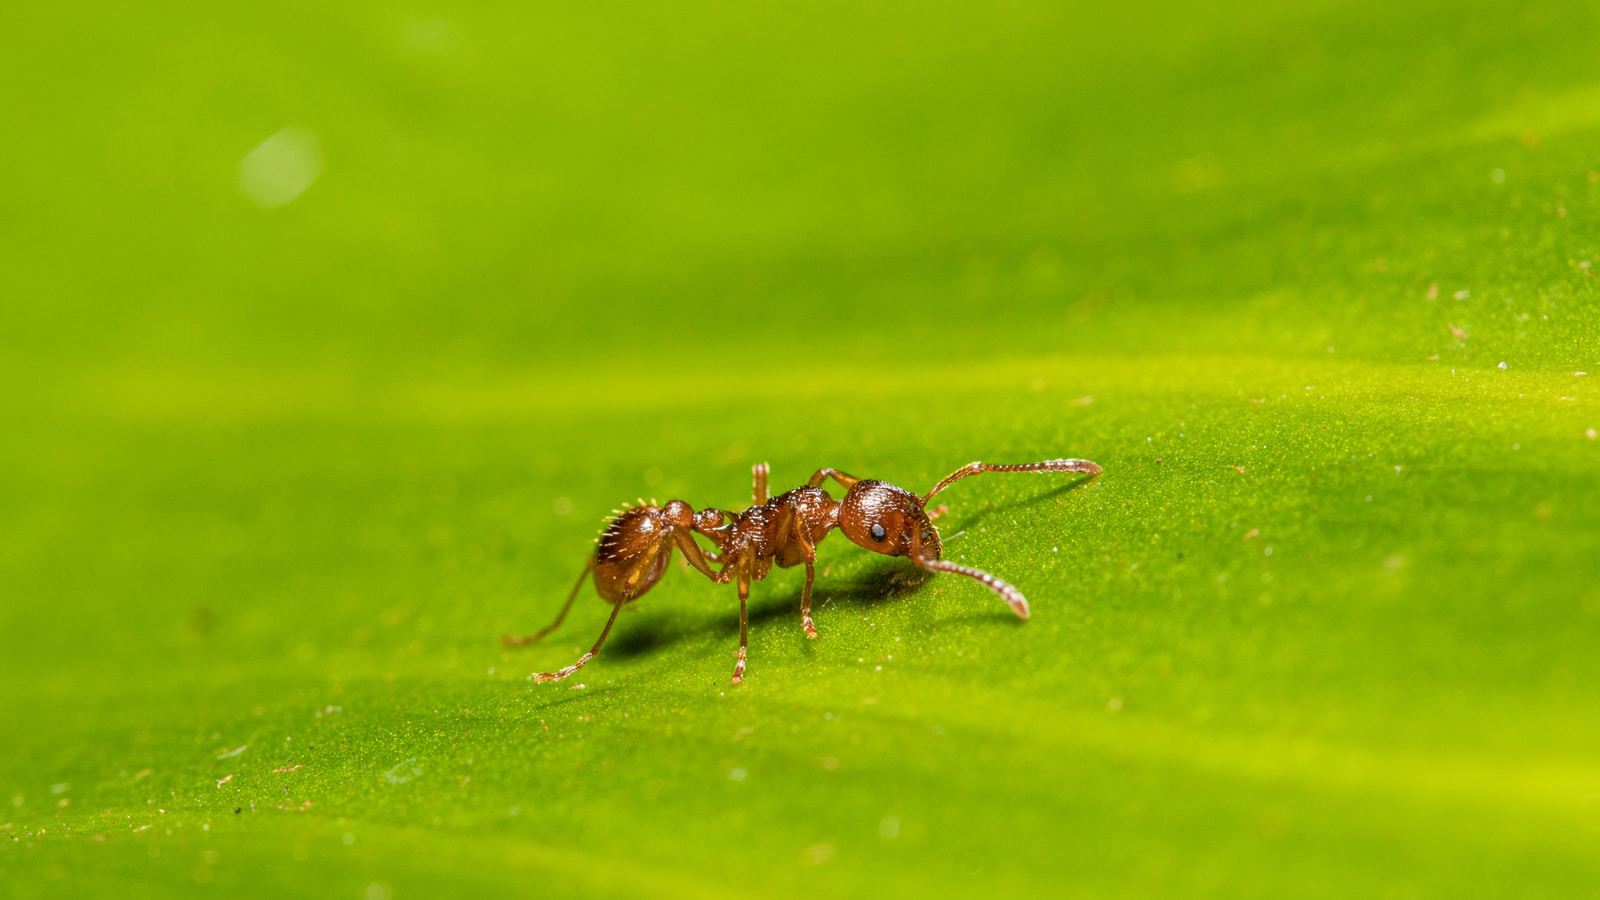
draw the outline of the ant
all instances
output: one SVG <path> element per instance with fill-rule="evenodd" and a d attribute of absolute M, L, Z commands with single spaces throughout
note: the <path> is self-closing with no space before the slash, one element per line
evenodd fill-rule
<path fill-rule="evenodd" d="M 573 664 L 554 672 L 530 675 L 530 681 L 545 682 L 568 678 L 600 652 L 622 608 L 650 590 L 662 577 L 676 545 L 690 565 L 717 584 L 736 583 L 740 604 L 740 640 L 732 682 L 738 685 L 744 678 L 748 645 L 747 602 L 751 583 L 767 577 L 774 563 L 783 568 L 804 564 L 806 573 L 801 602 L 801 622 L 808 638 L 817 639 L 811 608 L 816 544 L 836 527 L 858 546 L 881 554 L 908 557 L 917 567 L 971 577 L 999 595 L 1019 618 L 1029 618 L 1029 604 L 1016 587 L 986 572 L 941 559 L 942 543 L 932 520 L 941 510 L 927 511 L 928 501 L 955 482 L 984 472 L 1069 472 L 1097 476 L 1103 469 L 1092 461 L 1077 459 L 1058 459 L 1018 465 L 967 463 L 920 496 L 886 482 L 859 478 L 831 468 L 818 469 L 803 486 L 769 499 L 767 463 L 753 466 L 753 504 L 741 514 L 711 507 L 697 512 L 680 499 L 659 506 L 645 503 L 618 511 L 603 530 L 592 555 L 553 623 L 533 635 L 504 637 L 506 645 L 525 645 L 542 639 L 562 624 L 585 580 L 592 574 L 597 593 L 614 607 L 595 645 Z M 821 486 L 830 477 L 846 490 L 843 500 L 835 501 Z M 693 538 L 694 533 L 710 540 L 717 550 L 705 551 Z"/>

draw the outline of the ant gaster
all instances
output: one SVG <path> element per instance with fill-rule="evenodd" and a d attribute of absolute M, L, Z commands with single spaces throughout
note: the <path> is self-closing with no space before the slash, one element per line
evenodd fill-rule
<path fill-rule="evenodd" d="M 817 638 L 811 610 L 816 544 L 836 527 L 860 547 L 886 555 L 907 557 L 918 567 L 974 578 L 1000 596 L 1019 618 L 1031 614 L 1025 597 L 1012 585 L 984 571 L 941 559 L 942 543 L 926 504 L 936 495 L 959 480 L 985 472 L 1069 472 L 1097 476 L 1102 468 L 1094 462 L 1078 459 L 1058 459 L 1018 465 L 999 465 L 973 462 L 953 472 L 922 497 L 883 481 L 861 479 L 830 468 L 818 469 L 803 486 L 769 499 L 766 463 L 753 466 L 754 504 L 740 514 L 710 507 L 697 512 L 684 501 L 675 499 L 663 505 L 643 504 L 618 513 L 602 532 L 594 553 L 552 624 L 531 636 L 506 636 L 505 643 L 521 645 L 539 640 L 562 624 L 585 580 L 592 574 L 597 593 L 614 607 L 595 645 L 573 664 L 554 672 L 533 674 L 529 679 L 543 683 L 569 677 L 600 652 L 622 607 L 648 592 L 664 574 L 675 545 L 691 565 L 716 584 L 735 582 L 740 602 L 740 640 L 732 682 L 738 685 L 744 678 L 748 645 L 747 602 L 751 583 L 765 578 L 774 563 L 785 568 L 803 564 L 807 570 L 801 600 L 801 622 L 808 638 Z M 830 477 L 847 490 L 843 500 L 835 501 L 821 486 Z M 717 549 L 705 552 L 692 535 L 708 538 Z"/>

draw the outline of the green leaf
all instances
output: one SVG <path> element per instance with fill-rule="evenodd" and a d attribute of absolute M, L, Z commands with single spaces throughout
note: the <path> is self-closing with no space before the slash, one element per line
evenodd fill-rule
<path fill-rule="evenodd" d="M 214 10 L 24 5 L 0 13 L 11 133 L 0 158 L 0 879 L 10 896 L 818 896 L 1575 897 L 1600 878 L 1600 291 L 1600 101 L 1593 8 L 1555 4 L 1080 6 L 408 8 L 369 4 Z M 971 459 L 1011 464 L 1066 456 L 1096 460 L 1104 475 L 983 474 L 939 494 L 945 558 L 995 573 L 1028 596 L 1028 621 L 970 579 L 928 574 L 834 536 L 819 546 L 815 642 L 799 626 L 800 570 L 778 569 L 752 591 L 749 677 L 729 685 L 738 638 L 737 594 L 680 565 L 622 614 L 604 651 L 570 680 L 529 683 L 587 650 L 610 612 L 587 585 L 562 630 L 526 649 L 499 642 L 547 624 L 581 571 L 605 512 L 638 496 L 742 510 L 758 461 L 781 492 L 824 465 L 922 492 Z"/>

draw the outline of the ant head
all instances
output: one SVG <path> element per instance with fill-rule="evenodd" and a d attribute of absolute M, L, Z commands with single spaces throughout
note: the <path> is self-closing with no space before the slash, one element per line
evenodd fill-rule
<path fill-rule="evenodd" d="M 850 487 L 839 508 L 839 527 L 850 540 L 865 549 L 892 556 L 909 556 L 915 559 L 939 559 L 942 549 L 937 530 L 927 515 L 921 498 L 897 486 L 876 480 L 860 480 Z"/>

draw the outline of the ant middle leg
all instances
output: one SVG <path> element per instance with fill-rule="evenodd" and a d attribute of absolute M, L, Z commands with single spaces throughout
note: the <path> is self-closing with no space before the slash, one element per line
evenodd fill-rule
<path fill-rule="evenodd" d="M 748 652 L 748 600 L 750 585 L 748 566 L 741 566 L 737 575 L 737 587 L 740 604 L 740 642 L 736 657 L 735 670 L 731 680 L 731 684 L 740 684 L 743 680 Z"/>
<path fill-rule="evenodd" d="M 808 639 L 818 639 L 818 634 L 811 615 L 811 601 L 815 570 L 813 558 L 806 558 L 805 563 L 806 576 L 803 591 L 801 608 L 802 624 Z"/>
<path fill-rule="evenodd" d="M 811 604 L 813 587 L 815 576 L 815 547 L 811 540 L 803 518 L 796 516 L 791 519 L 792 537 L 801 547 L 806 575 L 802 593 L 801 604 L 802 625 L 809 639 L 816 639 L 818 635 L 811 614 Z"/>

